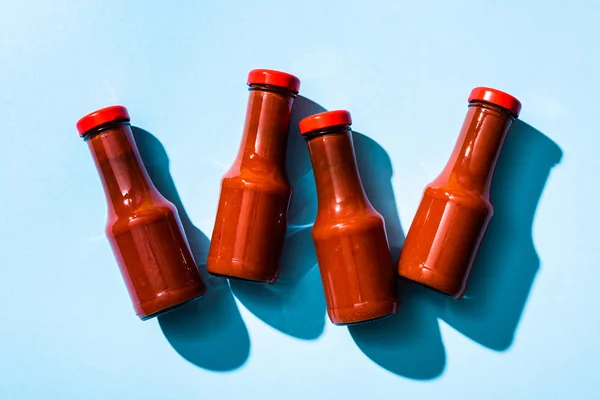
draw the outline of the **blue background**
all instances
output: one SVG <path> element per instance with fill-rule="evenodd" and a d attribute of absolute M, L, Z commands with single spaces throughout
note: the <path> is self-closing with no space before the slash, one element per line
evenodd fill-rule
<path fill-rule="evenodd" d="M 0 278 L 4 303 L 0 310 L 0 399 L 243 399 L 460 398 L 465 399 L 600 398 L 598 328 L 600 299 L 598 253 L 598 122 L 600 8 L 596 2 L 520 1 L 254 1 L 127 1 L 4 1 L 0 13 L 0 206 Z M 403 287 L 403 311 L 393 318 L 355 328 L 335 327 L 328 321 L 309 229 L 316 211 L 313 182 L 305 147 L 292 126 L 287 167 L 296 192 L 290 211 L 290 227 L 284 253 L 282 282 L 269 289 L 210 280 L 211 291 L 203 300 L 158 320 L 140 322 L 135 316 L 104 232 L 107 205 L 89 151 L 78 137 L 74 123 L 86 113 L 111 104 L 128 106 L 142 152 L 157 187 L 178 206 L 197 258 L 202 261 L 216 211 L 220 178 L 237 153 L 247 99 L 245 77 L 251 68 L 274 68 L 296 74 L 303 81 L 294 120 L 315 111 L 346 108 L 352 111 L 359 164 L 371 201 L 385 215 L 392 249 L 397 255 L 426 185 L 445 165 L 465 115 L 468 92 L 477 85 L 494 86 L 517 96 L 523 102 L 522 120 L 510 133 L 491 188 L 496 213 L 485 240 L 467 297 L 459 303 L 410 286 Z"/>

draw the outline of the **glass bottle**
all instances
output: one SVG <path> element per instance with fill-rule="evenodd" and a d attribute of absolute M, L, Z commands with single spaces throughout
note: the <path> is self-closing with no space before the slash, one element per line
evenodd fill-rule
<path fill-rule="evenodd" d="M 85 116 L 77 124 L 78 132 L 88 145 L 103 185 L 108 205 L 108 219 L 106 227 L 106 234 L 118 263 L 133 303 L 136 314 L 143 320 L 157 316 L 203 295 L 205 288 L 194 260 L 175 207 L 160 194 L 151 181 L 142 162 L 132 134 L 128 110 L 120 105 L 101 109 Z"/>
<path fill-rule="evenodd" d="M 220 198 L 207 261 L 208 271 L 212 274 L 257 282 L 274 283 L 277 278 L 287 223 L 287 215 L 291 194 L 291 188 L 285 170 L 286 147 L 292 104 L 298 93 L 300 82 L 295 76 L 283 72 L 260 69 L 250 71 L 248 78 L 249 98 L 244 129 L 239 152 L 233 164 L 222 179 Z"/>
<path fill-rule="evenodd" d="M 318 201 L 318 210 L 312 233 L 325 294 L 328 314 L 332 322 L 339 325 L 358 323 L 376 319 L 395 313 L 398 307 L 396 292 L 394 267 L 388 244 L 383 218 L 370 203 L 365 193 L 358 170 L 350 126 L 352 122 L 349 111 L 338 110 L 312 115 L 300 121 L 300 130 L 307 142 L 314 172 Z"/>
<path fill-rule="evenodd" d="M 468 100 L 469 105 L 466 117 L 453 152 L 447 164 L 439 176 L 426 187 L 422 200 L 408 233 L 398 264 L 398 271 L 401 276 L 420 283 L 459 299 L 465 292 L 470 272 L 480 244 L 493 213 L 489 192 L 493 172 L 504 141 L 513 121 L 519 114 L 522 105 L 515 97 L 495 89 L 479 87 L 472 90 Z"/>

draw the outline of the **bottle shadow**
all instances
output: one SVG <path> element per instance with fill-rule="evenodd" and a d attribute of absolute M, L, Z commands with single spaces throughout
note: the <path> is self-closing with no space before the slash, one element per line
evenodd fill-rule
<path fill-rule="evenodd" d="M 437 295 L 423 288 L 400 280 L 398 286 L 400 301 L 400 312 L 385 319 L 348 327 L 351 336 L 363 353 L 374 362 L 393 373 L 415 379 L 431 379 L 441 374 L 445 367 L 445 353 L 436 312 L 435 304 L 430 298 Z M 398 259 L 405 237 L 400 221 L 391 180 L 393 173 L 390 157 L 379 144 L 361 133 L 353 132 L 353 137 L 357 161 L 361 178 L 368 198 L 377 211 L 384 217 L 390 249 L 394 260 Z"/>
<path fill-rule="evenodd" d="M 498 161 L 491 186 L 491 199 L 494 209 L 494 214 L 482 243 L 465 296 L 459 301 L 440 302 L 440 316 L 453 327 L 474 341 L 488 348 L 498 351 L 505 351 L 511 346 L 533 284 L 540 267 L 540 260 L 533 241 L 532 232 L 535 212 L 552 168 L 561 161 L 562 151 L 558 145 L 542 133 L 521 120 L 516 120 L 509 133 Z"/>
<path fill-rule="evenodd" d="M 405 280 L 399 283 L 401 309 L 398 314 L 387 319 L 349 328 L 353 338 L 361 350 L 376 363 L 394 373 L 413 379 L 432 379 L 442 374 L 445 367 L 445 352 L 439 328 L 439 317 L 472 340 L 488 348 L 498 351 L 506 350 L 512 345 L 517 328 L 540 264 L 533 242 L 532 229 L 536 208 L 552 168 L 560 162 L 563 153 L 560 147 L 546 136 L 523 121 L 517 120 L 511 129 L 499 158 L 492 183 L 491 193 L 495 211 L 474 266 L 468 289 L 463 299 L 457 301 Z M 375 206 L 378 193 L 386 193 L 388 207 L 378 208 L 388 223 L 397 219 L 393 206 L 391 190 L 371 190 L 368 194 Z M 370 161 L 359 163 L 367 168 L 375 167 L 374 172 L 389 171 L 385 164 L 377 166 L 384 154 L 363 158 L 358 152 L 361 146 L 357 144 L 357 156 Z M 364 181 L 369 184 L 369 171 L 360 171 Z M 398 246 L 390 239 L 391 248 Z"/>
<path fill-rule="evenodd" d="M 325 322 L 325 301 L 312 238 L 312 227 L 316 216 L 317 208 L 316 190 L 308 148 L 299 131 L 298 122 L 305 117 L 326 110 L 320 105 L 302 96 L 297 96 L 292 108 L 286 158 L 286 169 L 289 181 L 293 189 L 293 193 L 288 214 L 288 226 L 282 254 L 279 280 L 273 285 L 258 284 L 237 280 L 230 280 L 232 291 L 241 303 L 256 316 L 272 327 L 284 333 L 297 338 L 308 340 L 316 339 L 323 333 Z"/>
<path fill-rule="evenodd" d="M 250 340 L 248 332 L 226 280 L 208 274 L 206 268 L 206 260 L 210 243 L 208 237 L 194 226 L 185 210 L 169 171 L 169 160 L 165 149 L 158 139 L 150 133 L 137 127 L 132 127 L 133 134 L 145 166 L 152 181 L 161 194 L 176 206 L 194 257 L 207 288 L 205 295 L 201 298 L 169 313 L 158 317 L 159 324 L 165 336 L 173 348 L 184 358 L 199 367 L 215 371 L 227 371 L 236 369 L 243 365 L 249 356 L 250 348 Z"/>

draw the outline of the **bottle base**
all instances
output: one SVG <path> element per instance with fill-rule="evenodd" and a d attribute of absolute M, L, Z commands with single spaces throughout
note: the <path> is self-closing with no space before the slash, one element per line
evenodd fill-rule
<path fill-rule="evenodd" d="M 140 317 L 141 320 L 144 321 L 158 317 L 169 313 L 173 311 L 181 308 L 202 298 L 204 296 L 202 295 L 197 297 L 196 297 L 173 306 L 162 310 L 157 312 L 153 314 L 148 315 L 144 317 Z"/>
<path fill-rule="evenodd" d="M 341 326 L 362 324 L 382 319 L 390 316 L 396 313 L 399 308 L 399 304 L 397 300 L 392 301 L 369 302 L 350 307 L 333 309 L 328 309 L 329 319 L 336 325 Z"/>
<path fill-rule="evenodd" d="M 383 316 L 376 317 L 371 319 L 363 320 L 355 322 L 339 323 L 333 323 L 337 326 L 349 326 L 347 327 L 357 326 L 386 319 L 394 315 L 397 311 L 396 312 L 383 315 Z"/>
<path fill-rule="evenodd" d="M 436 292 L 453 298 L 457 300 L 461 299 L 465 290 L 465 286 L 462 280 L 453 279 L 432 269 L 431 269 L 424 265 L 420 265 L 416 268 L 412 268 L 408 271 L 401 269 L 399 273 L 401 277 L 421 285 Z"/>
<path fill-rule="evenodd" d="M 139 303 L 138 305 L 134 306 L 136 313 L 141 320 L 145 321 L 174 310 L 202 297 L 205 292 L 205 286 L 197 285 L 196 286 L 186 287 L 169 291 L 151 300 Z"/>
<path fill-rule="evenodd" d="M 220 260 L 208 257 L 207 262 L 207 270 L 212 275 L 230 279 L 234 279 L 254 283 L 261 283 L 272 284 L 276 282 L 278 277 L 277 273 L 266 273 L 256 266 L 250 265 L 248 263 L 235 260 Z"/>

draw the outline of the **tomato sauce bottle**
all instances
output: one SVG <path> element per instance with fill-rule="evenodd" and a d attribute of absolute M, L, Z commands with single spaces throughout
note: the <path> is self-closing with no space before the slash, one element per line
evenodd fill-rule
<path fill-rule="evenodd" d="M 481 241 L 493 213 L 493 208 L 490 199 L 490 185 L 494 169 L 504 141 L 512 123 L 519 114 L 522 105 L 515 97 L 495 89 L 479 87 L 472 90 L 468 100 L 469 105 L 466 117 L 453 152 L 447 164 L 439 176 L 426 187 L 419 207 L 408 233 L 398 264 L 398 271 L 401 276 L 425 285 L 460 300 L 466 289 L 469 275 Z"/>
<path fill-rule="evenodd" d="M 300 121 L 299 125 L 301 133 L 307 142 L 314 172 L 318 201 L 318 210 L 312 233 L 325 294 L 328 314 L 334 324 L 342 325 L 363 322 L 380 318 L 395 313 L 398 307 L 396 292 L 394 267 L 388 244 L 383 218 L 370 203 L 365 193 L 357 165 L 350 126 L 352 122 L 349 111 L 339 110 L 312 115 Z"/>
<path fill-rule="evenodd" d="M 274 283 L 277 278 L 287 223 L 287 215 L 291 194 L 291 188 L 285 169 L 287 138 L 293 102 L 299 92 L 300 80 L 294 76 L 280 71 L 259 69 L 250 71 L 247 82 L 249 86 L 249 98 L 240 149 L 234 163 L 222 178 L 219 204 L 207 261 L 207 269 L 211 274 L 257 282 Z"/>
<path fill-rule="evenodd" d="M 205 289 L 185 236 L 176 208 L 160 194 L 151 181 L 142 162 L 132 134 L 128 110 L 120 105 L 101 109 L 85 116 L 78 121 L 77 126 L 80 135 L 87 143 L 102 181 L 108 205 L 108 219 L 106 227 L 106 234 L 119 265 L 137 315 L 143 320 L 151 318 L 171 310 L 203 295 Z"/>

